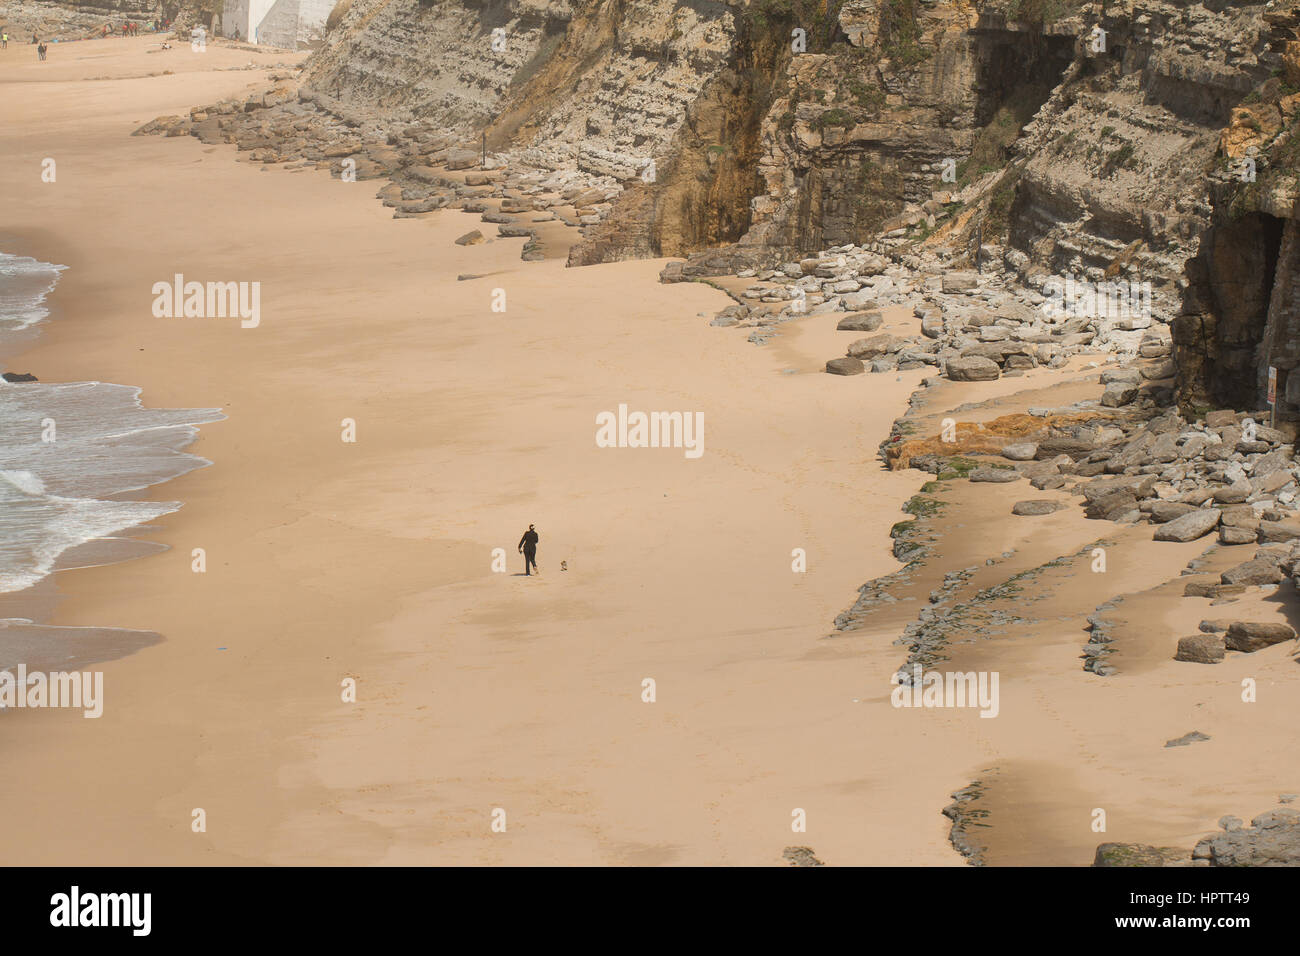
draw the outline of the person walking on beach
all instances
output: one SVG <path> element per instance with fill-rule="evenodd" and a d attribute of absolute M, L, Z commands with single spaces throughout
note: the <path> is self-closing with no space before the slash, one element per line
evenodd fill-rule
<path fill-rule="evenodd" d="M 7 32 L 3 33 L 0 33 L 0 49 L 7 49 L 8 37 Z"/>
<path fill-rule="evenodd" d="M 530 576 L 530 567 L 539 571 L 536 560 L 536 550 L 539 537 L 531 523 L 519 542 L 519 550 L 525 557 L 525 576 Z"/>

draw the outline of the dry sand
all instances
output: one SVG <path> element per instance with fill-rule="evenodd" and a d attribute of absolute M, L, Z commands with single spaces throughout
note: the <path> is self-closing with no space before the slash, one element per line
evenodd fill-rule
<path fill-rule="evenodd" d="M 976 645 L 955 663 L 1002 670 L 1001 716 L 890 707 L 888 677 L 905 659 L 899 616 L 827 638 L 862 581 L 897 570 L 887 534 L 920 476 L 882 470 L 875 451 L 922 375 L 836 377 L 819 370 L 849 339 L 828 315 L 800 320 L 762 349 L 704 319 L 729 301 L 707 285 L 658 285 L 656 261 L 566 270 L 560 261 L 520 263 L 520 239 L 462 248 L 451 240 L 479 224 L 459 211 L 394 222 L 366 184 L 236 162 L 234 148 L 128 134 L 144 121 L 238 93 L 267 74 L 223 69 L 249 61 L 246 51 L 148 53 L 147 39 L 55 45 L 48 64 L 13 44 L 0 60 L 8 116 L 0 144 L 1 248 L 67 264 L 41 341 L 13 364 L 46 380 L 96 379 L 140 385 L 147 405 L 224 409 L 191 449 L 215 463 L 149 493 L 187 503 L 149 535 L 172 550 L 125 564 L 62 572 L 54 624 L 128 626 L 162 633 L 164 642 L 105 665 L 106 714 L 18 711 L 1 720 L 5 859 L 13 863 L 781 864 L 784 847 L 809 845 L 827 864 L 962 864 L 947 840 L 949 795 L 991 765 L 1016 786 L 989 798 L 1009 810 L 993 860 L 1086 864 L 1102 839 L 1193 839 L 1227 811 L 1248 817 L 1294 789 L 1297 669 L 1278 647 L 1245 659 L 1271 690 L 1248 709 L 1219 668 L 1154 661 L 1139 674 L 1098 679 L 1078 666 L 1085 635 L 1047 627 Z M 1015 547 L 1028 567 L 1105 534 L 1075 510 L 1040 519 L 1009 519 L 1010 502 L 1037 495 L 1022 484 L 953 489 L 971 498 L 944 540 L 953 567 Z M 179 272 L 192 279 L 262 283 L 262 325 L 242 330 L 235 319 L 154 319 L 151 286 Z M 594 416 L 623 402 L 633 409 L 703 411 L 705 451 L 596 448 Z M 1159 585 L 1201 549 L 1147 543 L 1111 560 L 1133 588 Z M 541 577 L 525 578 L 514 546 L 530 521 L 540 530 Z M 1081 570 L 1058 585 L 1090 608 L 1113 593 Z M 954 405 L 1016 390 L 1007 380 L 954 392 Z M 1163 741 L 1196 728 L 1213 741 L 1164 752 Z M 1093 806 L 1115 807 L 1111 834 L 1089 831 Z M 58 160 L 57 183 L 40 182 L 41 158 Z M 344 678 L 358 680 L 358 703 L 340 701 Z M 206 549 L 207 573 L 191 572 L 191 549 Z M 493 548 L 506 550 L 509 573 L 491 572 Z M 791 572 L 793 548 L 806 549 L 808 573 Z M 340 440 L 343 419 L 356 420 L 357 442 Z M 507 312 L 490 310 L 495 288 L 506 290 Z M 642 702 L 643 679 L 656 681 L 657 702 Z M 1044 369 L 1020 381 L 1039 389 L 1051 380 Z M 791 832 L 795 809 L 807 812 L 807 832 Z M 191 831 L 193 809 L 206 811 L 206 832 Z M 493 809 L 506 811 L 506 832 L 492 832 Z M 149 77 L 164 55 L 174 75 Z"/>

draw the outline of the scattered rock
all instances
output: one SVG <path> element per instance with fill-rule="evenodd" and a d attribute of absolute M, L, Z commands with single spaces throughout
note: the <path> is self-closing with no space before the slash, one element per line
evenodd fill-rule
<path fill-rule="evenodd" d="M 457 170 L 468 169 L 478 165 L 480 161 L 480 154 L 466 149 L 452 149 L 447 153 L 446 166 L 447 170 Z"/>
<path fill-rule="evenodd" d="M 1285 543 L 1300 537 L 1300 523 L 1288 521 L 1261 520 L 1259 524 L 1257 539 L 1260 544 L 1273 543 Z"/>
<path fill-rule="evenodd" d="M 1265 557 L 1258 557 L 1223 572 L 1220 577 L 1223 584 L 1233 585 L 1254 586 L 1279 583 L 1284 579 L 1284 575 L 1275 562 Z"/>
<path fill-rule="evenodd" d="M 1223 638 L 1212 634 L 1199 634 L 1180 638 L 1174 659 L 1180 661 L 1212 664 L 1221 662 L 1225 657 L 1225 644 Z"/>
<path fill-rule="evenodd" d="M 1202 537 L 1215 529 L 1220 521 L 1220 512 L 1216 509 L 1198 509 L 1173 519 L 1160 526 L 1153 535 L 1154 540 L 1161 541 L 1188 542 Z"/>
<path fill-rule="evenodd" d="M 963 356 L 950 359 L 947 364 L 946 371 L 949 379 L 955 381 L 985 381 L 999 379 L 1001 372 L 998 364 L 990 359 L 979 356 Z"/>
<path fill-rule="evenodd" d="M 1101 404 L 1106 407 L 1118 407 L 1132 403 L 1137 397 L 1139 390 L 1138 385 L 1122 382 L 1117 382 L 1107 386 L 1101 397 Z"/>
<path fill-rule="evenodd" d="M 1021 476 L 1019 472 L 1009 468 L 995 468 L 981 466 L 971 471 L 969 475 L 969 481 L 974 482 L 1005 483 L 1019 480 Z"/>
<path fill-rule="evenodd" d="M 1226 646 L 1230 649 L 1249 653 L 1296 638 L 1296 631 L 1287 624 L 1278 623 L 1234 622 L 1228 629 L 1225 639 Z"/>
<path fill-rule="evenodd" d="M 1060 502 L 1049 499 L 1031 499 L 1018 502 L 1012 508 L 1012 514 L 1019 516 L 1036 516 L 1049 514 L 1060 510 L 1063 506 Z"/>
<path fill-rule="evenodd" d="M 1219 540 L 1221 544 L 1233 546 L 1255 543 L 1256 539 L 1256 532 L 1248 528 L 1226 525 L 1222 525 L 1219 530 Z"/>
<path fill-rule="evenodd" d="M 829 360 L 826 364 L 826 372 L 838 375 L 855 375 L 865 373 L 865 367 L 863 362 L 856 358 L 850 357 L 842 357 Z"/>
<path fill-rule="evenodd" d="M 824 866 L 825 864 L 814 856 L 814 851 L 809 847 L 787 847 L 783 852 L 783 858 L 793 866 L 802 867 Z"/>
<path fill-rule="evenodd" d="M 1213 497 L 1216 502 L 1225 504 L 1245 502 L 1253 491 L 1248 482 L 1243 481 L 1227 486 L 1216 488 L 1213 493 Z"/>
<path fill-rule="evenodd" d="M 1164 746 L 1168 748 L 1179 746 L 1185 746 L 1194 742 L 1207 741 L 1212 738 L 1197 731 L 1193 731 L 1178 738 L 1167 741 Z"/>
<path fill-rule="evenodd" d="M 1037 446 L 1035 443 L 1026 442 L 1009 445 L 1004 447 L 1001 452 L 1002 456 L 1014 461 L 1029 461 L 1034 459 L 1037 453 Z"/>
<path fill-rule="evenodd" d="M 901 340 L 891 335 L 886 334 L 857 340 L 849 345 L 847 353 L 850 357 L 861 359 L 872 359 L 885 355 L 899 347 Z"/>
<path fill-rule="evenodd" d="M 1207 860 L 1211 866 L 1300 866 L 1300 811 L 1284 807 L 1264 813 L 1251 821 L 1251 828 L 1234 829 L 1201 840 L 1193 850 L 1192 857 L 1197 860 Z"/>
<path fill-rule="evenodd" d="M 877 330 L 883 322 L 883 318 L 880 312 L 876 311 L 853 313 L 841 319 L 837 325 L 837 330 L 846 331 L 852 331 L 871 332 Z"/>
<path fill-rule="evenodd" d="M 1187 850 L 1176 847 L 1158 847 L 1142 844 L 1127 844 L 1110 842 L 1098 845 L 1092 867 L 1160 867 L 1186 865 L 1189 855 Z"/>
<path fill-rule="evenodd" d="M 1205 418 L 1205 425 L 1209 428 L 1221 428 L 1226 426 L 1235 424 L 1237 419 L 1237 415 L 1235 411 L 1229 410 L 1217 410 L 1208 412 Z"/>
<path fill-rule="evenodd" d="M 1157 501 L 1152 503 L 1151 507 L 1148 513 L 1150 518 L 1153 523 L 1163 524 L 1197 510 L 1194 506 L 1183 502 L 1167 501 Z"/>

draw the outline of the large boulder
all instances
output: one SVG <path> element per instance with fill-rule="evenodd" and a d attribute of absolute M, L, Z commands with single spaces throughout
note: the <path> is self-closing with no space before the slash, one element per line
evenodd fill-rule
<path fill-rule="evenodd" d="M 839 375 L 853 375 L 865 373 L 865 367 L 863 362 L 856 358 L 848 357 L 842 357 L 829 360 L 826 364 L 826 372 Z"/>
<path fill-rule="evenodd" d="M 1163 524 L 1196 510 L 1195 506 L 1181 502 L 1159 500 L 1152 503 L 1149 513 L 1150 520 L 1154 523 Z"/>
<path fill-rule="evenodd" d="M 978 277 L 972 273 L 948 273 L 943 276 L 941 282 L 942 292 L 949 294 L 974 291 L 978 288 L 979 282 Z"/>
<path fill-rule="evenodd" d="M 1275 562 L 1265 557 L 1257 557 L 1221 573 L 1221 583 L 1251 586 L 1279 583 L 1284 579 L 1284 575 Z"/>
<path fill-rule="evenodd" d="M 1138 502 L 1134 494 L 1129 489 L 1119 489 L 1111 493 L 1088 502 L 1085 506 L 1085 513 L 1088 517 L 1109 520 L 1117 520 L 1133 512 L 1138 510 Z"/>
<path fill-rule="evenodd" d="M 1259 524 L 1257 540 L 1262 544 L 1273 543 L 1285 543 L 1300 537 L 1300 525 L 1292 521 L 1262 521 Z"/>
<path fill-rule="evenodd" d="M 963 356 L 948 360 L 946 369 L 948 378 L 954 381 L 986 381 L 999 379 L 1001 373 L 998 364 L 990 359 L 979 356 Z"/>
<path fill-rule="evenodd" d="M 1096 449 L 1096 444 L 1092 440 L 1065 436 L 1045 438 L 1039 442 L 1035 457 L 1039 460 L 1049 460 L 1063 454 L 1077 460 L 1090 454 Z"/>
<path fill-rule="evenodd" d="M 447 170 L 457 170 L 468 169 L 478 165 L 480 161 L 480 154 L 474 151 L 462 149 L 451 149 L 447 155 L 446 166 Z"/>
<path fill-rule="evenodd" d="M 1034 459 L 1037 451 L 1037 444 L 1030 442 L 1022 442 L 1005 446 L 1001 451 L 1002 456 L 1014 461 L 1029 461 Z"/>
<path fill-rule="evenodd" d="M 1230 504 L 1245 502 L 1253 491 L 1248 482 L 1242 481 L 1230 485 L 1217 487 L 1213 492 L 1213 497 L 1216 503 Z"/>
<path fill-rule="evenodd" d="M 1012 509 L 1013 515 L 1022 516 L 1037 516 L 1049 514 L 1059 510 L 1064 507 L 1060 502 L 1050 499 L 1030 499 L 1017 502 Z"/>
<path fill-rule="evenodd" d="M 1100 382 L 1103 386 L 1119 383 L 1138 385 L 1140 380 L 1140 372 L 1134 368 L 1117 368 L 1103 371 L 1100 376 Z"/>
<path fill-rule="evenodd" d="M 841 300 L 846 310 L 851 311 L 870 309 L 876 305 L 878 299 L 877 294 L 869 290 L 864 290 L 844 295 Z"/>
<path fill-rule="evenodd" d="M 1106 386 L 1100 400 L 1102 405 L 1106 407 L 1118 407 L 1129 404 L 1135 400 L 1139 392 L 1138 385 L 1123 382 L 1116 382 Z"/>
<path fill-rule="evenodd" d="M 1237 417 L 1237 413 L 1232 410 L 1225 409 L 1207 412 L 1205 419 L 1205 423 L 1206 427 L 1214 429 L 1228 426 L 1236 423 Z"/>
<path fill-rule="evenodd" d="M 837 330 L 850 331 L 871 332 L 877 330 L 883 322 L 882 314 L 878 311 L 870 311 L 866 312 L 858 312 L 848 315 L 841 319 L 837 325 Z"/>
<path fill-rule="evenodd" d="M 1098 845 L 1092 867 L 1154 867 L 1183 866 L 1187 865 L 1188 851 L 1177 847 L 1158 847 L 1150 845 L 1109 842 Z"/>
<path fill-rule="evenodd" d="M 1219 540 L 1221 544 L 1233 546 L 1253 544 L 1256 540 L 1256 532 L 1249 528 L 1224 524 L 1219 527 Z"/>
<path fill-rule="evenodd" d="M 1198 539 L 1213 531 L 1219 523 L 1221 513 L 1216 509 L 1197 509 L 1174 519 L 1160 526 L 1153 535 L 1154 540 L 1161 541 L 1186 542 Z"/>
<path fill-rule="evenodd" d="M 1180 661 L 1212 664 L 1221 662 L 1225 656 L 1225 643 L 1223 637 L 1213 634 L 1198 634 L 1179 638 L 1175 660 Z"/>
<path fill-rule="evenodd" d="M 1224 640 L 1228 648 L 1244 652 L 1251 652 L 1296 638 L 1296 631 L 1285 623 L 1235 622 L 1229 626 Z"/>
<path fill-rule="evenodd" d="M 847 353 L 850 357 L 865 360 L 880 357 L 898 349 L 905 341 L 894 336 L 886 334 L 857 340 L 849 345 Z"/>

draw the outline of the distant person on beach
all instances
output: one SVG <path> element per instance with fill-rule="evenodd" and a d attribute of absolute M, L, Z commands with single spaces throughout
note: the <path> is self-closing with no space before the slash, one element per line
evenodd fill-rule
<path fill-rule="evenodd" d="M 42 43 L 38 45 L 38 58 L 42 61 L 46 60 L 47 46 Z"/>
<path fill-rule="evenodd" d="M 526 576 L 530 576 L 530 567 L 539 571 L 536 560 L 536 550 L 539 538 L 531 523 L 519 542 L 519 550 L 525 557 Z"/>
<path fill-rule="evenodd" d="M 0 34 L 0 49 L 7 49 L 8 37 L 7 32 Z"/>

